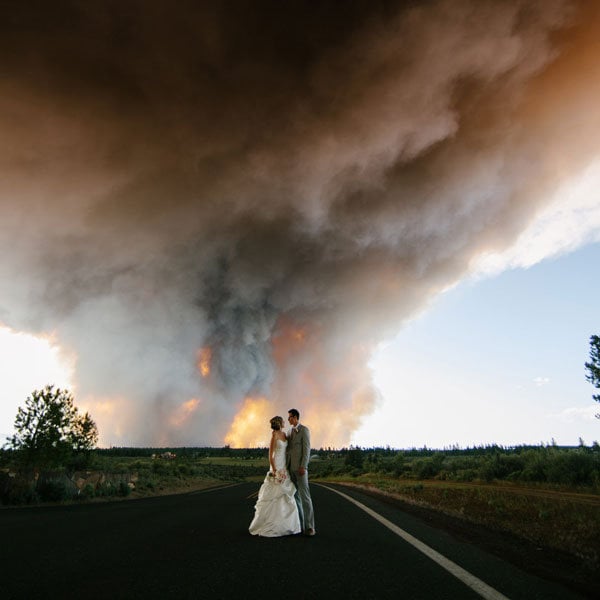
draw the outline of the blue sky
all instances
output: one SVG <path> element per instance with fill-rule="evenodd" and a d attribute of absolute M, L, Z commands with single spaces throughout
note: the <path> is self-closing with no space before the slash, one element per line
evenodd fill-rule
<path fill-rule="evenodd" d="M 489 278 L 466 281 L 437 298 L 429 310 L 406 325 L 392 342 L 382 347 L 372 361 L 376 382 L 383 396 L 379 410 L 365 421 L 362 428 L 354 434 L 353 443 L 363 446 L 388 444 L 395 447 L 442 447 L 456 443 L 463 446 L 485 443 L 511 444 L 549 442 L 554 438 L 558 444 L 577 444 L 580 436 L 588 444 L 600 438 L 600 420 L 593 418 L 600 406 L 592 400 L 593 386 L 585 380 L 584 362 L 589 358 L 589 336 L 600 331 L 600 244 L 594 243 L 559 258 L 547 259 L 527 269 L 517 268 Z"/>

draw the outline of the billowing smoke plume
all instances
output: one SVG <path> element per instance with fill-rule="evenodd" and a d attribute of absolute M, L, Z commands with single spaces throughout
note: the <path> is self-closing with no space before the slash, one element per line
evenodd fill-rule
<path fill-rule="evenodd" d="M 509 247 L 542 207 L 558 184 L 583 169 L 596 153 L 599 126 L 597 44 L 600 16 L 590 5 L 558 0 L 434 0 L 419 2 L 202 2 L 132 1 L 62 2 L 3 2 L 0 8 L 1 323 L 27 331 L 55 331 L 60 345 L 77 356 L 76 390 L 99 423 L 104 444 L 252 444 L 264 439 L 265 419 L 296 405 L 315 432 L 315 444 L 343 444 L 378 401 L 367 364 L 371 350 L 442 291 L 468 273 L 476 256 Z"/>

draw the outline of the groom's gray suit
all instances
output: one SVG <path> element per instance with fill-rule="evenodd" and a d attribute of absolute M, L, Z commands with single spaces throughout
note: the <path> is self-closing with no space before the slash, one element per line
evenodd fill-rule
<path fill-rule="evenodd" d="M 301 526 L 304 531 L 314 528 L 314 515 L 311 497 L 308 482 L 308 465 L 310 457 L 310 433 L 309 429 L 298 422 L 297 432 L 295 428 L 291 428 L 286 454 L 287 464 L 291 478 L 297 489 L 295 497 L 299 512 Z M 301 467 L 305 469 L 304 475 L 300 475 L 298 471 Z"/>

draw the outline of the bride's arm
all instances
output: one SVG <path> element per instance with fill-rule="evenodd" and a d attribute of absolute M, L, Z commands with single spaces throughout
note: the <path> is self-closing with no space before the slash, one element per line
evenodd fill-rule
<path fill-rule="evenodd" d="M 271 471 L 275 472 L 276 470 L 274 460 L 274 454 L 276 446 L 276 440 L 277 440 L 275 431 L 273 431 L 269 450 L 269 460 Z"/>

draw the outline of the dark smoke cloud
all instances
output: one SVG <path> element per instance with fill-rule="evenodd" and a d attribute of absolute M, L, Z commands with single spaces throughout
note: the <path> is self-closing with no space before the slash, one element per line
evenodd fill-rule
<path fill-rule="evenodd" d="M 598 14 L 587 5 L 558 0 L 530 1 L 317 2 L 63 2 L 0 3 L 0 200 L 2 209 L 0 322 L 29 331 L 56 330 L 61 345 L 77 354 L 77 389 L 100 422 L 104 443 L 221 444 L 245 396 L 268 396 L 276 413 L 299 403 L 314 423 L 336 413 L 349 415 L 338 428 L 318 430 L 318 443 L 347 443 L 352 430 L 378 401 L 366 364 L 370 350 L 442 291 L 465 275 L 479 252 L 508 247 L 549 198 L 549 191 L 590 160 L 598 122 L 574 124 L 580 135 L 572 139 L 572 118 L 590 98 L 577 72 L 579 43 L 597 32 Z M 212 372 L 203 380 L 197 367 L 198 350 L 212 348 Z M 199 400 L 187 417 L 183 405 L 192 398 Z"/>

